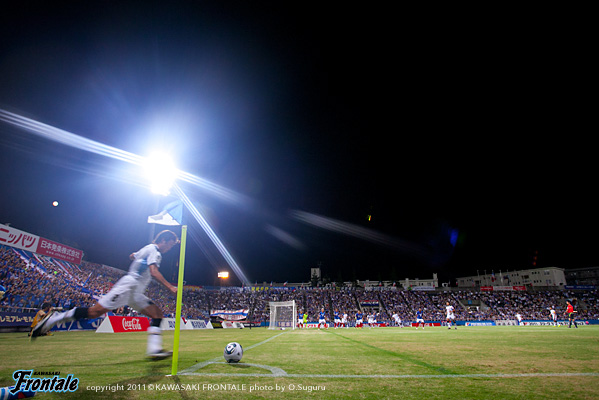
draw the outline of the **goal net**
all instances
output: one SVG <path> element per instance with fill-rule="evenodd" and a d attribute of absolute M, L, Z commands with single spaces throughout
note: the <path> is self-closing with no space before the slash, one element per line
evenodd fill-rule
<path fill-rule="evenodd" d="M 279 329 L 283 328 L 288 329 L 295 329 L 297 325 L 297 312 L 296 305 L 294 300 L 290 301 L 280 302 L 269 302 L 270 314 L 270 322 L 269 329 Z"/>

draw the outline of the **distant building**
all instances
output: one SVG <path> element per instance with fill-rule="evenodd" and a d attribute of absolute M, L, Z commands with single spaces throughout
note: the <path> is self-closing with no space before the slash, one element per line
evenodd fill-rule
<path fill-rule="evenodd" d="M 432 279 L 422 279 L 416 278 L 414 279 L 406 278 L 403 280 L 395 282 L 391 281 L 372 281 L 370 280 L 358 281 L 358 285 L 365 288 L 376 287 L 396 287 L 399 289 L 409 290 L 407 289 L 416 290 L 434 290 L 439 287 L 438 278 L 436 273 L 433 273 Z"/>
<path fill-rule="evenodd" d="M 516 271 L 501 271 L 497 273 L 485 274 L 457 278 L 457 287 L 469 288 L 484 286 L 522 286 L 545 287 L 558 287 L 566 285 L 566 277 L 563 268 L 551 267 L 546 268 L 541 268 Z"/>
<path fill-rule="evenodd" d="M 588 267 L 590 268 L 585 268 L 569 269 L 565 270 L 565 274 L 566 280 L 568 285 L 599 285 L 599 267 Z"/>

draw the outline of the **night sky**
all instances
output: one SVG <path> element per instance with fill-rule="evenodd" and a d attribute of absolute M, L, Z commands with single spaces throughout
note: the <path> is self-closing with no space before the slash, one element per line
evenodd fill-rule
<path fill-rule="evenodd" d="M 597 251 L 596 156 L 594 112 L 585 96 L 590 56 L 585 50 L 584 27 L 565 30 L 523 17 L 498 22 L 369 7 L 359 8 L 225 2 L 102 2 L 80 4 L 39 2 L 5 8 L 0 19 L 0 108 L 145 157 L 154 147 L 171 152 L 179 168 L 247 197 L 247 204 L 232 204 L 188 183 L 180 185 L 205 216 L 252 282 L 309 281 L 310 268 L 319 265 L 331 280 L 429 278 L 437 271 L 442 282 L 470 273 L 530 268 L 535 250 L 539 255 L 537 266 L 580 267 L 599 265 Z M 129 253 L 147 244 L 151 231 L 146 219 L 174 199 L 152 195 L 129 164 L 58 144 L 0 122 L 0 168 L 2 172 L 0 222 L 84 250 L 86 260 L 127 269 Z M 191 236 L 187 246 L 186 282 L 212 286 L 218 269 L 230 270 L 197 223 L 188 219 Z M 298 211 L 332 219 L 353 235 L 321 228 L 297 220 Z M 176 253 L 166 254 L 162 270 L 167 276 L 175 270 Z"/>

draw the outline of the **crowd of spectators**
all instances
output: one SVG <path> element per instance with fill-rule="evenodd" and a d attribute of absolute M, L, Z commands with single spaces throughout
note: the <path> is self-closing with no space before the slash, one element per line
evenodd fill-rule
<path fill-rule="evenodd" d="M 426 320 L 443 320 L 445 316 L 445 306 L 448 301 L 454 308 L 457 320 L 513 320 L 518 312 L 525 319 L 549 319 L 549 309 L 554 308 L 563 318 L 566 299 L 578 298 L 578 319 L 599 319 L 599 297 L 597 291 L 571 292 L 563 290 L 541 291 L 409 291 L 392 288 L 377 288 L 373 290 L 338 288 L 303 288 L 262 288 L 258 290 L 235 288 L 209 289 L 197 288 L 183 291 L 182 315 L 189 319 L 208 319 L 212 310 L 247 310 L 249 320 L 259 323 L 269 320 L 269 302 L 295 300 L 298 311 L 307 312 L 310 320 L 316 320 L 321 307 L 325 309 L 328 319 L 332 321 L 333 311 L 337 309 L 353 318 L 358 310 L 368 313 L 375 312 L 379 322 L 389 321 L 395 312 L 405 321 L 414 320 L 417 309 L 422 309 Z M 0 284 L 6 288 L 6 292 L 0 303 L 2 308 L 39 309 L 44 302 L 67 309 L 79 306 L 92 306 L 125 272 L 105 265 L 83 262 L 80 266 L 22 252 L 16 252 L 12 248 L 0 246 Z M 148 295 L 163 311 L 168 318 L 175 315 L 175 296 L 154 281 L 148 288 Z M 117 311 L 124 314 L 136 314 L 135 310 L 125 308 Z"/>

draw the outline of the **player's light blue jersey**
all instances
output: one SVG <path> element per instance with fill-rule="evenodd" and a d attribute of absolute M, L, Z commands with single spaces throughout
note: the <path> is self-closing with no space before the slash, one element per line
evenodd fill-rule
<path fill-rule="evenodd" d="M 161 254 L 155 244 L 149 244 L 144 247 L 134 254 L 134 261 L 131 263 L 128 274 L 141 282 L 149 284 L 151 277 L 149 270 L 150 265 L 154 264 L 159 268 L 162 258 Z"/>

